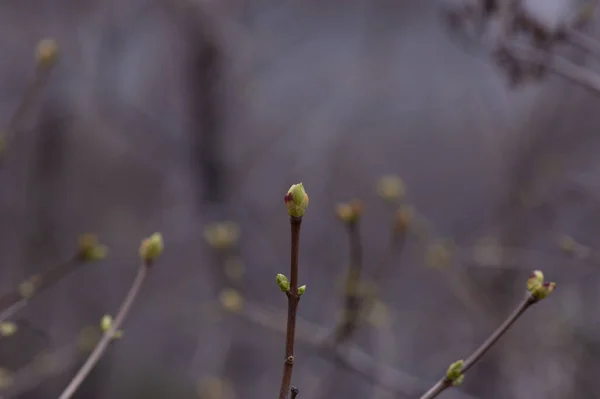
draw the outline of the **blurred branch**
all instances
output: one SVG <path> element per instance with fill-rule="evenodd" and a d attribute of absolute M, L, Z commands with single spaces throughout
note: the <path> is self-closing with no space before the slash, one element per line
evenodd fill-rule
<path fill-rule="evenodd" d="M 42 90 L 47 83 L 50 73 L 55 65 L 58 55 L 58 45 L 53 39 L 46 39 L 39 42 L 36 49 L 37 64 L 36 65 L 34 78 L 27 87 L 16 109 L 10 119 L 3 136 L 0 136 L 0 168 L 2 166 L 6 152 L 18 132 L 26 122 L 30 112 L 40 95 Z"/>
<path fill-rule="evenodd" d="M 41 273 L 33 275 L 21 283 L 17 289 L 0 297 L 0 321 L 4 321 L 26 305 L 33 296 L 54 285 L 79 267 L 87 263 L 103 259 L 106 255 L 106 247 L 99 244 L 95 236 L 89 234 L 85 234 L 80 237 L 78 250 L 72 258 L 64 262 L 60 263 Z"/>

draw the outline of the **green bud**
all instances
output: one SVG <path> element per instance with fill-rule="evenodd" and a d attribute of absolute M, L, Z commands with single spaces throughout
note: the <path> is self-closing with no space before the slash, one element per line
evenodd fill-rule
<path fill-rule="evenodd" d="M 532 295 L 538 300 L 544 299 L 548 296 L 555 290 L 556 284 L 555 282 L 547 282 L 545 283 L 544 283 L 533 291 L 532 290 Z"/>
<path fill-rule="evenodd" d="M 299 296 L 303 295 L 306 290 L 306 285 L 303 285 L 298 288 L 298 294 Z"/>
<path fill-rule="evenodd" d="M 47 67 L 53 66 L 57 60 L 58 56 L 58 44 L 55 39 L 48 38 L 39 41 L 36 47 L 36 57 L 38 64 Z"/>
<path fill-rule="evenodd" d="M 287 193 L 285 197 L 285 203 L 288 210 L 289 215 L 296 217 L 302 217 L 307 209 L 309 202 L 309 198 L 304 188 L 302 182 L 291 186 Z"/>
<path fill-rule="evenodd" d="M 147 238 L 143 240 L 140 246 L 139 253 L 142 260 L 147 263 L 150 263 L 157 259 L 162 253 L 164 245 L 161 233 L 155 233 Z"/>
<path fill-rule="evenodd" d="M 527 280 L 527 289 L 529 292 L 533 292 L 538 288 L 544 283 L 544 273 L 539 270 L 534 270 Z"/>
<path fill-rule="evenodd" d="M 88 262 L 96 261 L 104 259 L 107 255 L 108 250 L 106 246 L 99 244 L 96 236 L 88 233 L 89 234 L 84 234 L 79 237 L 79 256 L 81 260 Z"/>
<path fill-rule="evenodd" d="M 102 319 L 101 320 L 101 330 L 106 333 L 112 326 L 112 316 L 108 315 L 104 315 Z M 114 339 L 118 339 L 122 337 L 123 336 L 123 332 L 122 330 L 118 330 L 116 331 L 115 331 L 112 338 Z"/>
<path fill-rule="evenodd" d="M 448 367 L 446 375 L 446 378 L 454 383 L 456 381 L 462 376 L 462 370 L 464 362 L 462 359 L 453 363 Z M 462 378 L 461 381 L 462 383 Z"/>
<path fill-rule="evenodd" d="M 282 292 L 289 292 L 290 290 L 290 285 L 289 281 L 285 275 L 281 274 L 277 274 L 276 279 L 276 281 L 279 287 Z"/>
<path fill-rule="evenodd" d="M 16 324 L 13 322 L 0 322 L 0 336 L 7 337 L 8 337 L 16 333 L 18 328 Z"/>
<path fill-rule="evenodd" d="M 457 386 L 461 385 L 464 380 L 464 374 L 461 374 L 454 380 L 452 384 L 453 386 Z"/>

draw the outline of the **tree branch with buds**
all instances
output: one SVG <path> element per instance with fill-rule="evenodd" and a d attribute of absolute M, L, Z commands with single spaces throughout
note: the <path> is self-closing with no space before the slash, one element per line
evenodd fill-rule
<path fill-rule="evenodd" d="M 302 220 L 309 202 L 309 198 L 304 188 L 302 182 L 291 186 L 284 199 L 290 217 L 291 235 L 291 251 L 290 280 L 282 274 L 277 275 L 276 280 L 280 288 L 286 295 L 288 299 L 287 325 L 286 330 L 285 357 L 283 369 L 283 375 L 280 388 L 279 399 L 286 399 L 291 388 L 291 383 L 294 361 L 294 351 L 297 310 L 301 295 L 305 292 L 307 286 L 298 287 L 298 268 L 300 232 Z"/>
<path fill-rule="evenodd" d="M 160 233 L 156 233 L 142 241 L 139 252 L 142 263 L 139 268 L 131 287 L 118 311 L 114 321 L 110 320 L 107 325 L 104 326 L 105 332 L 93 351 L 66 388 L 64 390 L 58 399 L 70 399 L 74 394 L 104 354 L 109 344 L 113 339 L 127 316 L 143 286 L 150 268 L 153 263 L 161 254 L 163 250 L 163 241 Z M 106 324 L 103 318 L 103 324 Z"/>
<path fill-rule="evenodd" d="M 533 305 L 545 298 L 553 292 L 556 286 L 555 282 L 544 282 L 544 276 L 541 271 L 535 270 L 527 281 L 527 295 L 517 307 L 497 330 L 478 348 L 465 360 L 459 360 L 451 364 L 448 369 L 445 376 L 442 378 L 421 397 L 421 399 L 431 399 L 436 397 L 450 387 L 460 385 L 464 378 L 465 373 L 477 363 L 485 354 L 508 330 L 525 311 Z"/>

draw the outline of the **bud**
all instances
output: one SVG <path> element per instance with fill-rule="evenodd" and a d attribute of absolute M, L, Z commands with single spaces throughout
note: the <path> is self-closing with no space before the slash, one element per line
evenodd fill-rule
<path fill-rule="evenodd" d="M 534 270 L 530 276 L 527 281 L 527 289 L 529 292 L 533 292 L 542 285 L 544 281 L 544 277 L 543 273 L 539 270 Z"/>
<path fill-rule="evenodd" d="M 139 253 L 142 260 L 147 263 L 150 263 L 157 259 L 162 253 L 164 245 L 161 233 L 155 233 L 147 238 L 143 240 L 140 246 Z"/>
<path fill-rule="evenodd" d="M 350 224 L 355 223 L 359 219 L 362 214 L 363 208 L 363 202 L 359 200 L 354 200 L 349 203 L 341 203 L 336 206 L 336 213 L 338 217 L 342 222 Z"/>
<path fill-rule="evenodd" d="M 96 236 L 92 234 L 87 233 L 80 236 L 79 239 L 79 258 L 84 261 L 89 262 L 96 261 L 104 259 L 107 255 L 108 250 L 107 247 L 99 244 Z"/>
<path fill-rule="evenodd" d="M 0 336 L 7 337 L 11 336 L 17 332 L 17 325 L 13 322 L 0 322 Z"/>
<path fill-rule="evenodd" d="M 380 197 L 387 201 L 394 202 L 403 198 L 405 193 L 405 189 L 404 182 L 398 177 L 394 175 L 389 175 L 381 177 L 377 184 L 377 192 Z"/>
<path fill-rule="evenodd" d="M 554 282 L 548 282 L 544 283 L 533 291 L 532 295 L 536 300 L 540 300 L 545 298 L 551 294 L 555 289 L 556 287 L 556 283 Z"/>
<path fill-rule="evenodd" d="M 446 377 L 447 380 L 452 382 L 454 386 L 455 385 L 460 385 L 462 382 L 464 377 L 462 373 L 462 370 L 464 362 L 463 360 L 458 360 L 450 365 L 447 370 Z"/>
<path fill-rule="evenodd" d="M 302 217 L 304 214 L 309 203 L 309 198 L 304 188 L 302 182 L 291 186 L 287 193 L 285 197 L 285 203 L 288 210 L 289 215 L 295 217 Z"/>
<path fill-rule="evenodd" d="M 282 292 L 289 292 L 290 290 L 290 285 L 289 281 L 285 275 L 281 274 L 277 274 L 276 279 L 276 281 L 279 287 Z"/>
<path fill-rule="evenodd" d="M 105 334 L 112 326 L 112 320 L 113 322 L 112 316 L 108 315 L 104 315 L 101 320 L 100 327 L 101 325 L 101 329 Z M 113 335 L 113 339 L 118 339 L 122 337 L 123 335 L 123 331 L 121 330 L 116 330 Z"/>
<path fill-rule="evenodd" d="M 227 222 L 217 223 L 207 226 L 204 232 L 204 236 L 209 245 L 218 249 L 227 249 L 232 247 L 238 242 L 240 231 L 239 225 L 234 222 L 228 221 Z"/>
<path fill-rule="evenodd" d="M 44 39 L 38 42 L 36 49 L 36 57 L 38 65 L 46 67 L 50 67 L 54 65 L 58 57 L 58 45 L 56 40 L 48 38 L 49 39 Z"/>
<path fill-rule="evenodd" d="M 301 296 L 303 295 L 306 290 L 306 285 L 303 285 L 298 288 L 298 295 Z"/>
<path fill-rule="evenodd" d="M 243 309 L 243 299 L 239 292 L 233 289 L 227 288 L 223 289 L 219 295 L 219 300 L 223 308 L 233 313 L 240 313 Z"/>

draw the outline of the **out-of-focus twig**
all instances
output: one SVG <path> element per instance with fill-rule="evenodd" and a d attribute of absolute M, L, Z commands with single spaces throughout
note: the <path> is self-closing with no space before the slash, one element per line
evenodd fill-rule
<path fill-rule="evenodd" d="M 114 320 L 107 329 L 98 343 L 88 358 L 59 397 L 59 399 L 70 399 L 103 355 L 127 316 L 143 286 L 149 270 L 153 263 L 160 255 L 163 249 L 162 235 L 156 233 L 144 240 L 140 246 L 140 253 L 141 263 L 131 287 L 119 309 Z"/>
<path fill-rule="evenodd" d="M 103 259 L 106 255 L 106 247 L 99 244 L 95 236 L 89 234 L 85 234 L 80 237 L 78 250 L 74 256 L 70 259 L 54 266 L 41 273 L 31 276 L 20 284 L 15 291 L 5 294 L 0 297 L 0 321 L 4 321 L 26 305 L 31 298 L 42 291 L 52 286 L 81 266 L 87 263 Z"/>
<path fill-rule="evenodd" d="M 57 60 L 58 54 L 58 44 L 52 39 L 44 39 L 37 44 L 36 55 L 37 61 L 34 78 L 27 87 L 16 109 L 12 115 L 5 130 L 4 135 L 0 137 L 0 168 L 2 166 L 6 152 L 18 132 L 23 126 L 29 116 L 29 113 L 40 95 L 42 90 L 48 81 L 49 76 Z"/>

